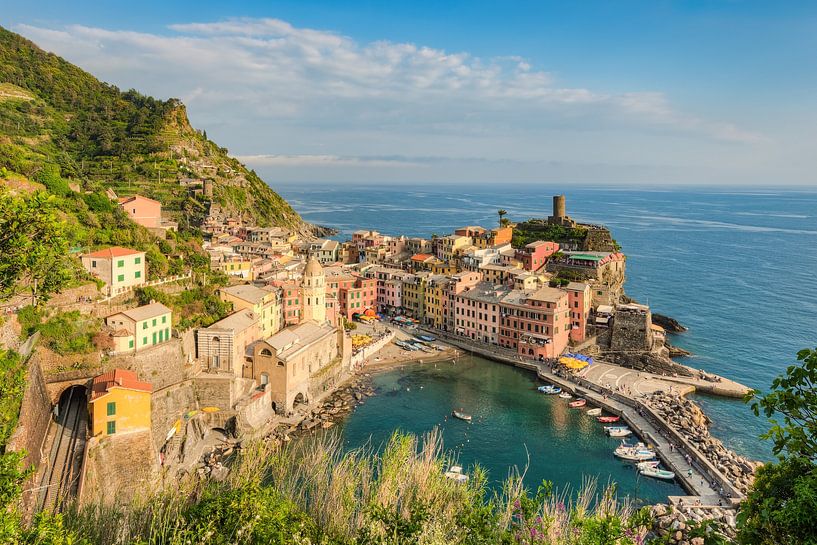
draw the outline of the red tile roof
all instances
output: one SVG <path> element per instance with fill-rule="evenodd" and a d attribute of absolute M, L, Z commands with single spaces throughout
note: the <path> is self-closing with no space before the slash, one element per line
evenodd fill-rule
<path fill-rule="evenodd" d="M 111 388 L 117 387 L 148 392 L 152 392 L 152 384 L 145 382 L 140 382 L 135 372 L 121 369 L 115 369 L 115 370 L 105 373 L 94 378 L 91 390 L 91 401 L 103 396 L 108 393 Z"/>
<path fill-rule="evenodd" d="M 137 254 L 144 253 L 140 251 L 117 246 L 112 247 L 96 251 L 85 255 L 86 257 L 99 258 L 106 258 L 111 259 L 116 257 L 120 257 Z"/>
<path fill-rule="evenodd" d="M 118 201 L 120 205 L 128 203 L 138 199 L 149 201 L 155 203 L 161 204 L 161 202 L 156 200 L 152 199 L 139 195 L 132 195 L 134 196 L 123 197 L 119 197 Z"/>
<path fill-rule="evenodd" d="M 413 261 L 420 261 L 422 262 L 427 260 L 432 257 L 434 256 L 430 254 L 416 254 L 411 257 L 412 262 Z"/>

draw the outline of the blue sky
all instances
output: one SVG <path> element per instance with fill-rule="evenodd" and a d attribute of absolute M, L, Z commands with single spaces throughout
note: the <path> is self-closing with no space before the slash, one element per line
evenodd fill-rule
<path fill-rule="evenodd" d="M 777 185 L 817 185 L 817 2 L 669 1 L 554 2 L 404 1 L 178 2 L 103 3 L 89 2 L 2 2 L 0 23 L 110 82 L 163 98 L 180 97 L 186 102 L 192 123 L 272 181 L 450 182 L 546 182 Z"/>

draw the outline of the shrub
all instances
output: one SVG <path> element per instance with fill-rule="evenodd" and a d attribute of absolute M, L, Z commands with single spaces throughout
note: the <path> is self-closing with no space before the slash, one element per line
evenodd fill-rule
<path fill-rule="evenodd" d="M 52 350 L 62 355 L 90 353 L 95 350 L 93 339 L 99 329 L 99 322 L 95 319 L 85 318 L 77 311 L 59 313 L 39 326 L 42 341 Z"/>

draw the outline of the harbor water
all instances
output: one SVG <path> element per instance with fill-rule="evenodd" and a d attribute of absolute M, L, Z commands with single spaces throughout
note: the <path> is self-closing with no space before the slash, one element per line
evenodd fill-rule
<path fill-rule="evenodd" d="M 275 187 L 308 221 L 338 228 L 342 240 L 359 228 L 375 229 L 386 234 L 429 237 L 433 234 L 446 234 L 463 225 L 495 226 L 499 207 L 505 209 L 513 221 L 549 216 L 552 194 L 566 193 L 568 214 L 578 221 L 608 225 L 627 257 L 627 293 L 661 313 L 673 316 L 690 329 L 670 341 L 695 353 L 683 363 L 727 376 L 755 388 L 767 388 L 773 378 L 794 362 L 797 350 L 817 344 L 817 192 L 791 190 L 747 191 L 714 188 L 702 189 L 591 188 L 572 186 L 408 186 L 302 185 Z M 480 446 L 462 455 L 490 466 L 496 476 L 504 476 L 511 464 L 519 464 L 526 445 L 531 456 L 532 475 L 575 484 L 585 472 L 599 474 L 597 462 L 585 463 L 584 446 L 604 439 L 583 431 L 588 424 L 578 416 L 533 396 L 531 402 L 543 405 L 540 412 L 524 407 L 527 394 L 511 389 L 469 409 L 491 411 L 491 427 L 509 423 L 492 440 L 484 437 Z M 713 419 L 712 433 L 738 452 L 763 461 L 772 457 L 769 445 L 758 438 L 768 425 L 764 418 L 756 418 L 742 401 L 697 395 L 696 399 Z M 407 392 L 380 397 L 351 417 L 347 425 L 350 440 L 365 440 L 366 430 L 415 425 L 423 429 L 440 421 L 442 406 L 426 406 L 423 396 L 409 396 Z M 384 375 L 377 380 L 396 382 L 426 381 L 424 391 L 436 383 L 451 386 L 443 377 L 426 370 Z M 413 405 L 412 411 L 378 421 L 370 406 L 378 406 L 385 414 L 404 403 Z M 624 476 L 610 464 L 602 466 L 614 477 Z M 524 426 L 544 425 L 545 431 L 538 434 Z M 533 450 L 532 439 L 540 440 L 543 433 L 549 437 Z M 455 384 L 468 385 L 472 379 L 463 375 Z M 486 384 L 494 376 L 480 366 Z M 461 438 L 454 434 L 451 447 Z"/>

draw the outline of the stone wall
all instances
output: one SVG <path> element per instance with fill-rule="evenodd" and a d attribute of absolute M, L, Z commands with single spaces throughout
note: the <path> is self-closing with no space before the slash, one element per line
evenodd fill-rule
<path fill-rule="evenodd" d="M 650 310 L 642 311 L 628 310 L 618 309 L 612 320 L 612 331 L 610 341 L 610 349 L 614 351 L 650 351 L 652 348 L 652 336 L 650 328 L 651 322 Z"/>
<path fill-rule="evenodd" d="M 41 449 L 51 421 L 52 404 L 38 358 L 36 356 L 29 359 L 26 384 L 26 388 L 24 392 L 17 426 L 7 446 L 8 451 L 27 452 L 23 462 L 25 467 L 33 466 L 36 472 L 39 468 L 42 457 Z"/>
<path fill-rule="evenodd" d="M 184 353 L 185 343 L 192 344 L 186 337 L 180 338 L 173 338 L 168 341 L 144 350 L 131 354 L 122 354 L 111 357 L 103 364 L 106 369 L 118 368 L 131 370 L 137 373 L 140 379 L 151 383 L 155 390 L 186 380 L 192 369 L 192 365 L 188 364 L 188 356 L 191 352 Z"/>
<path fill-rule="evenodd" d="M 154 390 L 151 400 L 151 426 L 154 445 L 157 451 L 164 445 L 168 432 L 177 420 L 181 420 L 188 411 L 199 408 L 197 397 L 192 381 L 188 380 L 159 390 Z"/>

